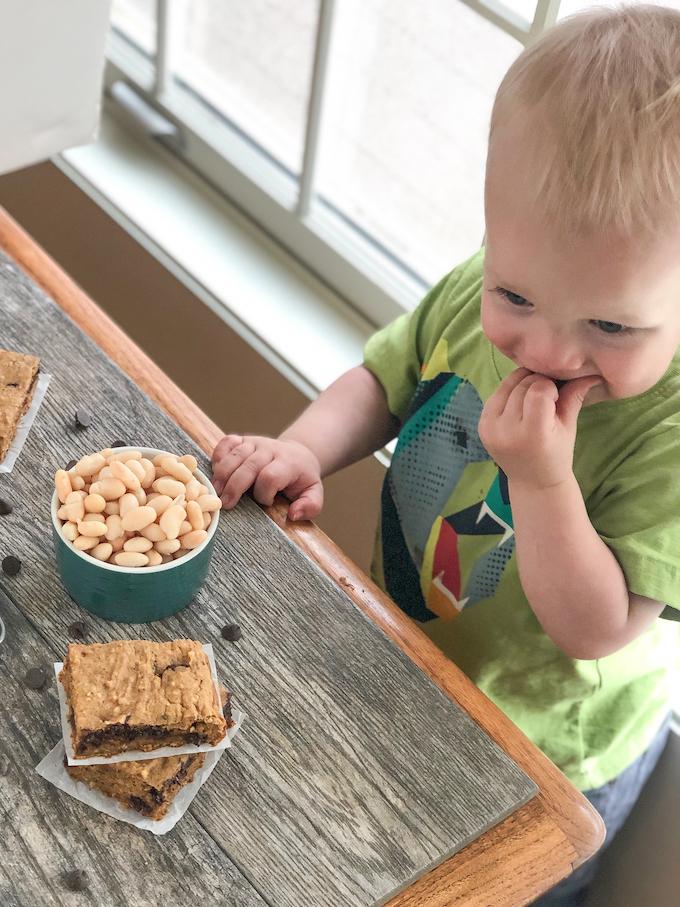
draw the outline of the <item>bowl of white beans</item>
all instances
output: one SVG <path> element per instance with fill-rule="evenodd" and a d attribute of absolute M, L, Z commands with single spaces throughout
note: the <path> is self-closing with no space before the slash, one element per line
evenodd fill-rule
<path fill-rule="evenodd" d="M 51 506 L 54 544 L 59 575 L 67 592 L 79 605 L 105 619 L 137 623 L 161 619 L 188 605 L 208 575 L 221 502 L 208 478 L 200 471 L 193 455 L 182 456 L 157 449 L 131 446 L 105 449 L 82 457 L 68 470 L 57 470 Z"/>

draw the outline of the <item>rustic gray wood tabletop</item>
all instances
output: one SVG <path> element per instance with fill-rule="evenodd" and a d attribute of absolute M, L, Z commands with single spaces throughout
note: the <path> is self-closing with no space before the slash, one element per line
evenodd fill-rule
<path fill-rule="evenodd" d="M 5 907 L 44 905 L 185 905 L 203 899 L 206 904 L 365 907 L 379 904 L 528 801 L 537 787 L 462 710 L 449 700 L 249 499 L 221 516 L 209 579 L 189 607 L 164 621 L 135 625 L 110 623 L 85 612 L 67 596 L 56 572 L 48 510 L 55 470 L 70 460 L 118 441 L 195 454 L 203 471 L 210 471 L 204 453 L 144 394 L 5 255 L 0 255 L 0 347 L 36 354 L 52 380 L 19 460 L 10 475 L 0 475 L 0 496 L 11 503 L 13 512 L 0 517 L 0 560 L 11 553 L 23 562 L 19 574 L 0 574 L 0 614 L 7 628 L 0 652 L 0 903 Z M 88 643 L 127 638 L 163 640 L 186 637 L 213 644 L 218 672 L 247 716 L 240 733 L 177 826 L 160 838 L 97 812 L 49 785 L 33 769 L 60 738 L 58 702 L 51 664 L 64 658 L 72 621 L 86 621 Z M 24 682 L 28 669 L 45 667 L 49 683 L 34 691 Z M 74 869 L 86 870 L 89 884 L 85 891 L 71 892 L 66 879 Z M 221 639 L 220 628 L 238 622 L 244 634 L 237 643 Z M 90 428 L 76 429 L 73 413 L 84 406 L 94 415 Z"/>

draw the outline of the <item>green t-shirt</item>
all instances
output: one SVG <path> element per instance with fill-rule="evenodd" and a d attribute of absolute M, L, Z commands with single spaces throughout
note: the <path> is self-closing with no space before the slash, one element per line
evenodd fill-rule
<path fill-rule="evenodd" d="M 671 690 L 680 665 L 679 624 L 662 618 L 638 638 L 614 655 L 591 661 L 569 659 L 543 631 L 522 590 L 516 562 L 512 516 L 505 476 L 489 457 L 476 431 L 483 404 L 515 366 L 484 337 L 480 322 L 483 252 L 479 252 L 436 285 L 417 308 L 374 335 L 365 346 L 365 364 L 384 386 L 390 410 L 403 425 L 382 492 L 381 523 L 376 541 L 373 570 L 376 580 L 424 631 L 582 790 L 598 787 L 615 777 L 646 749 L 670 706 Z M 663 616 L 680 616 L 680 409 L 680 355 L 676 355 L 664 377 L 651 390 L 632 398 L 596 403 L 580 411 L 573 467 L 593 526 L 617 557 L 631 592 L 667 603 Z"/>

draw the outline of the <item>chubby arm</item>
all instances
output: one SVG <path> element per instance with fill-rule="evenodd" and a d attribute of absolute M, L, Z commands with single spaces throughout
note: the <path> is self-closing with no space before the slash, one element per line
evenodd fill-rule
<path fill-rule="evenodd" d="M 543 629 L 570 658 L 595 659 L 611 654 L 629 643 L 650 626 L 664 608 L 663 603 L 629 593 L 623 572 L 613 553 L 601 539 L 590 522 L 578 483 L 573 475 L 562 483 L 545 488 L 509 481 L 509 489 L 515 529 L 518 566 L 523 589 Z"/>
<path fill-rule="evenodd" d="M 370 371 L 363 366 L 357 366 L 346 372 L 325 390 L 278 439 L 248 435 L 227 435 L 218 444 L 213 453 L 213 482 L 226 508 L 233 507 L 248 489 L 252 488 L 255 499 L 261 504 L 271 505 L 277 492 L 283 492 L 292 503 L 288 515 L 291 520 L 312 519 L 321 511 L 323 504 L 322 478 L 364 457 L 383 446 L 399 432 L 399 421 L 390 413 L 382 386 Z"/>
<path fill-rule="evenodd" d="M 572 466 L 577 417 L 588 391 L 599 380 L 588 376 L 568 382 L 559 392 L 552 380 L 520 368 L 505 379 L 484 407 L 479 429 L 483 443 L 507 476 L 515 530 L 518 567 L 522 586 L 535 615 L 554 643 L 571 658 L 594 659 L 613 653 L 640 635 L 660 614 L 665 604 L 630 593 L 620 564 L 592 526 Z"/>

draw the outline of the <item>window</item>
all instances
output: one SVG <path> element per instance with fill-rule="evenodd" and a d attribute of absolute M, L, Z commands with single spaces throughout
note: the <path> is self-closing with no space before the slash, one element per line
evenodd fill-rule
<path fill-rule="evenodd" d="M 114 0 L 107 86 L 126 82 L 170 127 L 155 133 L 149 117 L 146 127 L 375 323 L 380 325 L 415 304 L 429 286 L 478 247 L 483 235 L 482 189 L 489 115 L 497 84 L 522 47 L 561 16 L 590 4 L 573 0 L 423 0 L 295 0 Z"/>

